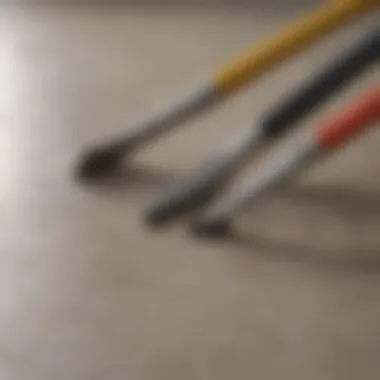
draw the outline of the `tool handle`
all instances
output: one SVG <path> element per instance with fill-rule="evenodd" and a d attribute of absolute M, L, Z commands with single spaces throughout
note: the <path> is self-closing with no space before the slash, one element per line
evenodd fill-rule
<path fill-rule="evenodd" d="M 367 35 L 360 41 L 322 69 L 323 70 L 289 96 L 273 110 L 264 116 L 262 123 L 264 137 L 269 139 L 276 138 L 323 101 L 325 101 L 343 86 L 363 71 L 376 60 L 380 59 L 380 29 L 376 29 Z"/>
<path fill-rule="evenodd" d="M 331 31 L 375 8 L 380 6 L 380 0 L 337 0 L 330 2 L 320 10 L 315 11 L 289 27 L 284 31 L 278 35 L 276 35 L 249 51 L 244 55 L 220 70 L 216 75 L 213 82 L 214 86 L 218 93 L 227 94 L 233 92 L 239 87 L 249 82 L 253 77 L 261 75 L 262 73 L 304 47 L 313 41 L 325 35 Z"/>
<path fill-rule="evenodd" d="M 346 108 L 337 116 L 325 122 L 315 133 L 315 138 L 321 150 L 331 150 L 336 148 L 343 143 L 366 130 L 368 126 L 380 118 L 380 84 L 373 89 L 362 96 Z"/>

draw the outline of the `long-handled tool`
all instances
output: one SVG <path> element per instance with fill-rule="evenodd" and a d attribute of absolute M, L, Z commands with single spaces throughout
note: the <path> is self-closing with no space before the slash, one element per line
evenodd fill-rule
<path fill-rule="evenodd" d="M 244 55 L 220 70 L 216 74 L 209 82 L 177 101 L 162 113 L 153 117 L 135 128 L 123 137 L 116 141 L 111 141 L 92 149 L 82 157 L 77 168 L 79 176 L 90 178 L 106 174 L 115 169 L 125 155 L 134 153 L 146 144 L 155 140 L 176 127 L 187 118 L 235 91 L 240 87 L 263 73 L 312 42 L 348 22 L 358 18 L 364 14 L 380 6 L 380 0 L 335 0 L 324 7 L 305 17 L 281 33 L 249 51 Z"/>
<path fill-rule="evenodd" d="M 206 235 L 215 235 L 226 234 L 229 230 L 229 221 L 231 217 L 245 206 L 252 203 L 255 199 L 299 170 L 308 166 L 323 154 L 337 149 L 344 143 L 365 131 L 371 125 L 380 120 L 380 84 L 366 93 L 324 123 L 307 139 L 295 150 L 287 151 L 268 166 L 259 171 L 250 179 L 238 189 L 217 200 L 206 209 L 199 219 L 192 224 L 192 228 L 196 233 Z"/>
<path fill-rule="evenodd" d="M 316 107 L 327 101 L 330 97 L 372 64 L 380 59 L 380 28 L 367 34 L 351 47 L 325 66 L 320 72 L 314 75 L 291 94 L 284 97 L 285 100 L 265 114 L 260 123 L 243 136 L 234 144 L 226 147 L 209 159 L 187 177 L 174 183 L 172 187 L 163 191 L 148 208 L 146 217 L 148 222 L 155 225 L 167 223 L 186 212 L 196 207 L 201 207 L 226 185 L 232 177 L 262 145 L 270 143 L 277 139 Z"/>

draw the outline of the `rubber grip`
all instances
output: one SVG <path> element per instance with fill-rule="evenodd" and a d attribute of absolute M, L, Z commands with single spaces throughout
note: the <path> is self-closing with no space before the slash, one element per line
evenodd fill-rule
<path fill-rule="evenodd" d="M 329 96 L 331 96 L 351 80 L 380 58 L 380 28 L 365 35 L 365 36 L 337 58 L 323 67 L 319 73 L 315 75 L 308 81 L 286 97 L 285 100 L 263 117 L 262 124 L 264 137 L 269 139 L 276 138 L 322 102 L 327 101 Z"/>
<path fill-rule="evenodd" d="M 329 150 L 336 148 L 341 144 L 361 133 L 364 132 L 367 127 L 378 119 L 380 119 L 380 84 L 376 88 L 371 90 L 363 95 L 358 99 L 340 112 L 338 116 L 334 117 L 323 124 L 315 133 L 315 137 L 320 149 Z"/>
<path fill-rule="evenodd" d="M 244 55 L 220 70 L 215 76 L 213 83 L 215 90 L 222 94 L 230 93 L 254 77 L 256 77 L 315 40 L 322 37 L 331 31 L 375 8 L 380 5 L 380 0 L 335 0 L 335 1 L 303 18 L 282 32 L 249 51 Z"/>

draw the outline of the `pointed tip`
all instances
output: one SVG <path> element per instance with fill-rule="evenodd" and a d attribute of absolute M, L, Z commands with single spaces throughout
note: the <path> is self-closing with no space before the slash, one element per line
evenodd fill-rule
<path fill-rule="evenodd" d="M 99 150 L 95 149 L 88 152 L 82 157 L 80 159 L 75 171 L 76 178 L 88 180 L 100 178 L 109 174 L 116 170 L 119 164 L 120 158 L 119 152 L 115 152 L 111 150 Z"/>

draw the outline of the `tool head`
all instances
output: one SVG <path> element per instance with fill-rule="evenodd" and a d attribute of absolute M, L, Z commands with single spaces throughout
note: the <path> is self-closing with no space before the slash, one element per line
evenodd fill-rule
<path fill-rule="evenodd" d="M 119 166 L 123 155 L 116 149 L 94 149 L 88 152 L 82 157 L 80 158 L 79 163 L 76 169 L 76 174 L 78 178 L 83 179 L 97 179 L 105 176 L 115 171 Z"/>

